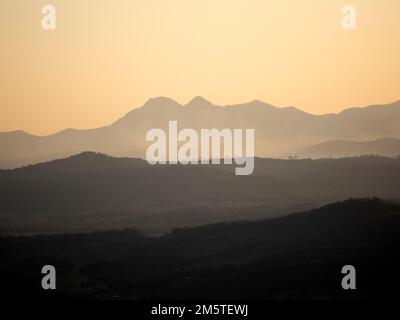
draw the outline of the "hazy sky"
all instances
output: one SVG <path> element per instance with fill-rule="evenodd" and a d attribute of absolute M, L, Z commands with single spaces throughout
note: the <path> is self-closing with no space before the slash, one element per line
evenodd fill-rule
<path fill-rule="evenodd" d="M 392 102 L 400 99 L 400 0 L 390 0 L 168 0 L 0 0 L 0 132 L 21 129 L 36 134 L 48 134 L 68 127 L 89 128 L 109 124 L 135 107 L 141 106 L 147 99 L 157 96 L 168 96 L 183 104 L 199 94 L 219 105 L 246 102 L 256 98 L 278 106 L 293 105 L 315 114 L 337 112 L 347 107 Z M 53 4 L 57 11 L 57 30 L 46 31 L 41 28 L 41 7 L 45 4 Z M 341 29 L 342 7 L 347 4 L 353 4 L 357 11 L 357 28 L 354 32 Z"/>

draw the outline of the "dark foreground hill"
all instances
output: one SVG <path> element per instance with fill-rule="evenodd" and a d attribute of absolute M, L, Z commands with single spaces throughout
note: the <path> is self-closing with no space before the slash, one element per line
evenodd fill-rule
<path fill-rule="evenodd" d="M 0 171 L 0 233 L 49 233 L 82 232 L 132 227 L 154 234 L 164 233 L 175 227 L 192 226 L 225 221 L 252 220 L 282 216 L 289 213 L 306 210 L 351 197 L 376 197 L 395 200 L 400 198 L 400 160 L 380 157 L 369 157 L 317 160 L 281 160 L 256 158 L 253 176 L 235 176 L 233 165 L 163 165 L 151 166 L 141 159 L 116 158 L 94 153 L 83 153 L 76 156 L 19 169 Z"/>
<path fill-rule="evenodd" d="M 204 298 L 209 299 L 236 298 L 259 299 L 342 299 L 399 298 L 398 289 L 400 282 L 400 205 L 376 199 L 351 199 L 314 210 L 265 221 L 224 223 L 192 228 L 179 229 L 160 237 L 147 237 L 134 230 L 113 231 L 84 234 L 71 234 L 25 237 L 10 237 L 0 238 L 2 294 L 7 297 L 22 296 L 33 298 L 119 298 L 139 299 Z M 45 292 L 40 288 L 41 267 L 46 264 L 55 265 L 57 272 L 57 291 Z M 357 272 L 355 291 L 346 291 L 341 288 L 342 270 L 343 265 L 353 265 Z"/>

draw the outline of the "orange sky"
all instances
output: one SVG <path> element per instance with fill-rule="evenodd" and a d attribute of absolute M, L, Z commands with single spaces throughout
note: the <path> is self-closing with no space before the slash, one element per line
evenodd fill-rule
<path fill-rule="evenodd" d="M 135 107 L 141 106 L 147 99 L 157 96 L 168 96 L 183 104 L 199 94 L 219 105 L 239 103 L 257 99 L 279 106 L 293 105 L 309 112 L 319 114 L 339 111 L 347 107 L 392 102 L 400 99 L 400 0 L 354 0 L 350 2 L 337 0 L 107 0 L 0 0 L 0 132 L 21 129 L 34 134 L 45 135 L 68 127 L 89 128 L 109 124 Z M 41 28 L 41 6 L 52 3 L 57 9 L 57 30 L 47 32 Z M 353 4 L 359 16 L 356 31 L 346 31 L 341 28 L 342 5 Z"/>

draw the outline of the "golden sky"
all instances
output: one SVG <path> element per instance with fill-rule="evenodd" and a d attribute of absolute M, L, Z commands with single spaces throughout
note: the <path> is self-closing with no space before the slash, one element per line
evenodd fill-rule
<path fill-rule="evenodd" d="M 49 134 L 65 128 L 91 128 L 109 124 L 135 107 L 139 107 L 151 97 L 168 96 L 184 104 L 195 96 L 200 95 L 219 105 L 239 103 L 257 99 L 279 106 L 295 106 L 308 112 L 317 114 L 337 112 L 349 107 L 392 102 L 400 99 L 400 0 L 394 0 L 142 0 L 0 0 L 0 131 L 22 130 L 39 135 Z M 54 4 L 57 14 L 57 30 L 46 31 L 41 28 L 41 7 L 45 4 Z M 347 4 L 353 4 L 357 11 L 357 29 L 352 32 L 341 29 L 342 7 Z"/>

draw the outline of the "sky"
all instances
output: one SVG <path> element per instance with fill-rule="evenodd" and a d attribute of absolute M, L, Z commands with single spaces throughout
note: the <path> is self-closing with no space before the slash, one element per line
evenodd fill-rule
<path fill-rule="evenodd" d="M 139 107 L 152 97 L 166 96 L 184 104 L 196 96 L 202 96 L 218 105 L 241 103 L 257 99 L 278 106 L 294 106 L 313 114 L 336 113 L 348 107 L 390 103 L 400 99 L 400 0 L 390 0 L 192 0 L 0 0 L 0 131 L 23 130 L 36 135 L 50 134 L 66 128 L 94 128 L 110 124 L 134 108 Z M 44 4 L 52 4 L 56 10 L 56 30 L 44 30 L 41 25 L 42 16 L 41 9 Z M 342 6 L 352 4 L 357 12 L 357 26 L 355 30 L 343 30 L 341 23 L 343 17 Z"/>

